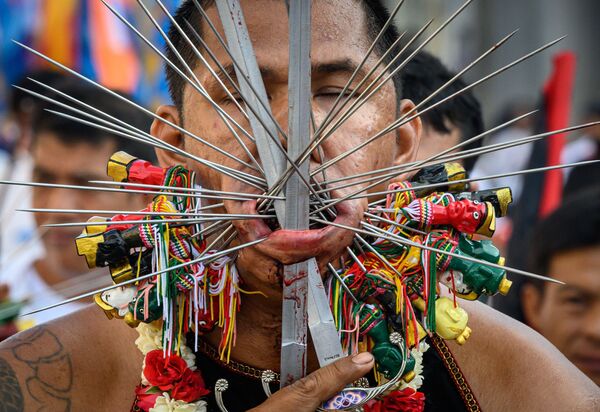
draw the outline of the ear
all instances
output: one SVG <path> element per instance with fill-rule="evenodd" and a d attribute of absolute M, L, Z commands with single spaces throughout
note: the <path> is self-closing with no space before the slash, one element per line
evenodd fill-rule
<path fill-rule="evenodd" d="M 394 165 L 399 166 L 413 161 L 416 157 L 422 133 L 422 122 L 418 116 L 396 129 L 396 139 L 397 149 L 396 156 L 394 160 Z M 411 100 L 403 99 L 400 103 L 399 118 L 412 118 L 416 113 L 414 110 L 415 105 Z M 412 173 L 408 173 L 395 177 L 392 181 L 406 180 Z"/>
<path fill-rule="evenodd" d="M 184 137 L 180 131 L 168 124 L 158 119 L 154 119 L 150 131 L 151 135 L 168 144 L 184 150 Z M 162 167 L 166 167 L 181 164 L 185 164 L 187 159 L 185 157 L 173 152 L 157 148 L 156 152 L 159 163 Z M 181 127 L 179 112 L 175 106 L 167 105 L 162 105 L 157 109 L 156 114 L 167 121 L 177 125 Z"/>
<path fill-rule="evenodd" d="M 520 301 L 526 324 L 527 324 L 534 329 L 539 331 L 540 321 L 540 312 L 543 298 L 542 293 L 539 288 L 530 283 L 526 283 L 521 287 Z"/>

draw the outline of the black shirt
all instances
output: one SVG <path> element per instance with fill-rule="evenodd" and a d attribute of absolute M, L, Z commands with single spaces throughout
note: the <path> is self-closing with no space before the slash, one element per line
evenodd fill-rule
<path fill-rule="evenodd" d="M 214 395 L 214 384 L 220 378 L 227 379 L 229 386 L 223 395 L 223 401 L 229 412 L 244 411 L 263 403 L 266 399 L 260 380 L 240 375 L 232 371 L 199 351 L 196 359 L 196 363 L 211 393 L 206 400 L 208 404 L 208 412 L 219 412 Z M 455 385 L 451 375 L 437 351 L 435 346 L 430 343 L 430 348 L 424 355 L 423 362 L 424 370 L 423 374 L 424 378 L 423 386 L 418 390 L 425 394 L 425 411 L 430 412 L 439 411 L 450 412 L 467 410 L 459 391 Z M 274 382 L 271 391 L 276 391 L 278 387 Z"/>

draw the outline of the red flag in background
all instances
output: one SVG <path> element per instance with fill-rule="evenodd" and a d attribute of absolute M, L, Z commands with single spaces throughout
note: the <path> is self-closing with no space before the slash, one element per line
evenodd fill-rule
<path fill-rule="evenodd" d="M 576 60 L 573 52 L 567 51 L 555 55 L 553 59 L 553 71 L 544 88 L 544 100 L 546 112 L 546 131 L 555 130 L 568 127 L 571 111 Z M 562 197 L 563 180 L 561 168 L 545 172 L 539 205 L 539 217 L 543 218 L 552 212 L 560 204 Z M 560 164 L 562 150 L 565 144 L 566 134 L 560 134 L 548 139 L 546 167 Z"/>
<path fill-rule="evenodd" d="M 507 260 L 514 267 L 527 267 L 529 263 L 529 257 L 531 233 L 537 222 L 552 211 L 561 203 L 563 187 L 562 170 L 553 170 L 543 173 L 531 173 L 524 176 L 523 187 L 518 206 L 512 210 L 513 231 L 509 242 Z M 573 52 L 562 52 L 553 56 L 553 69 L 543 91 L 541 106 L 536 133 L 542 133 L 568 127 L 571 109 L 571 101 L 575 71 L 575 58 Z M 565 134 L 558 134 L 535 142 L 527 168 L 537 168 L 560 164 L 561 152 L 565 143 Z M 501 299 L 494 303 L 495 308 L 521 321 L 524 320 L 520 298 L 520 290 L 525 278 L 517 278 L 513 285 L 513 292 L 505 299 Z"/>

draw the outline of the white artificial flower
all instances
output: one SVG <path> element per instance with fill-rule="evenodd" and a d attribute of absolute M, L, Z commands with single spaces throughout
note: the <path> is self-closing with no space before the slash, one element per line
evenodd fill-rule
<path fill-rule="evenodd" d="M 180 348 L 180 354 L 181 358 L 185 361 L 189 369 L 194 370 L 198 369 L 197 368 L 195 363 L 196 357 L 192 350 L 188 347 L 186 345 L 182 344 Z"/>
<path fill-rule="evenodd" d="M 148 412 L 206 412 L 206 407 L 207 403 L 202 400 L 192 403 L 188 403 L 178 400 L 171 399 L 167 393 L 164 393 L 164 396 L 157 397 L 154 407 L 150 408 Z"/>
<path fill-rule="evenodd" d="M 141 380 L 141 384 L 145 386 L 146 386 L 150 385 L 149 381 L 146 378 L 144 374 L 145 364 L 145 355 L 142 363 Z"/>
<path fill-rule="evenodd" d="M 418 348 L 411 349 L 411 353 L 415 361 L 415 366 L 413 370 L 416 376 L 408 383 L 402 381 L 399 389 L 404 389 L 408 387 L 417 390 L 422 386 L 424 378 L 422 374 L 423 372 L 423 354 L 429 349 L 429 345 L 425 342 L 421 341 Z"/>
<path fill-rule="evenodd" d="M 141 322 L 136 328 L 140 336 L 136 339 L 135 343 L 144 356 L 150 351 L 158 349 L 162 349 L 162 333 L 160 327 L 154 323 L 150 324 L 145 323 Z"/>

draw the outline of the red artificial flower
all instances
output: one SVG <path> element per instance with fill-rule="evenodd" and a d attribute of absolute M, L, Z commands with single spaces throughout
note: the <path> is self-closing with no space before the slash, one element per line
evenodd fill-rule
<path fill-rule="evenodd" d="M 140 385 L 136 387 L 135 394 L 136 392 L 137 401 L 136 405 L 144 412 L 148 412 L 150 408 L 154 407 L 157 398 L 162 395 L 160 392 L 156 391 L 153 393 L 149 393 L 147 392 L 153 388 L 147 386 L 145 387 Z"/>
<path fill-rule="evenodd" d="M 411 388 L 404 388 L 406 389 L 391 392 L 381 400 L 370 402 L 364 407 L 364 412 L 423 412 L 425 405 L 425 396 L 422 392 L 418 392 Z"/>
<path fill-rule="evenodd" d="M 201 375 L 198 371 L 193 371 L 189 369 L 184 372 L 184 373 L 179 382 L 177 382 L 171 392 L 171 398 L 179 400 L 189 403 L 194 402 L 207 395 L 210 392 L 206 388 Z"/>
<path fill-rule="evenodd" d="M 188 368 L 186 363 L 180 356 L 173 354 L 170 355 L 166 358 L 163 357 L 163 350 L 154 350 L 147 353 L 145 360 L 144 375 L 150 384 L 157 387 L 163 391 L 169 390 L 173 388 L 175 383 L 180 380 Z"/>

